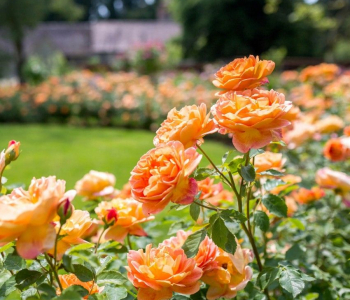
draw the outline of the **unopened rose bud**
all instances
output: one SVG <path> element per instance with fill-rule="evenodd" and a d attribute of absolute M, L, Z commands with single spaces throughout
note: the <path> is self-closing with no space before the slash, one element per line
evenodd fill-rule
<path fill-rule="evenodd" d="M 5 162 L 7 166 L 10 162 L 11 162 L 16 160 L 18 157 L 20 153 L 19 149 L 20 145 L 20 142 L 17 142 L 13 140 L 11 141 L 10 141 L 7 149 L 5 152 Z"/>
<path fill-rule="evenodd" d="M 58 205 L 57 212 L 57 213 L 60 218 L 60 224 L 63 225 L 66 223 L 66 222 L 71 216 L 73 212 L 74 208 L 68 198 L 64 200 Z"/>
<path fill-rule="evenodd" d="M 118 218 L 118 213 L 116 209 L 114 208 L 112 208 L 107 210 L 107 213 L 104 219 L 104 222 L 106 226 L 112 226 L 117 222 Z"/>

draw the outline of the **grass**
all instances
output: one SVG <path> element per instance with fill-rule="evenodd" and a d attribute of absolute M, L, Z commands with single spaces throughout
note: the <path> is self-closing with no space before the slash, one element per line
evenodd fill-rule
<path fill-rule="evenodd" d="M 6 147 L 9 140 L 16 140 L 21 142 L 21 154 L 17 161 L 11 164 L 11 168 L 5 171 L 4 176 L 9 179 L 8 184 L 21 182 L 28 185 L 33 177 L 55 175 L 60 179 L 66 180 L 68 189 L 73 188 L 76 182 L 91 170 L 103 171 L 113 173 L 117 179 L 116 187 L 121 188 L 128 180 L 131 171 L 141 156 L 153 147 L 153 142 L 154 133 L 145 131 L 107 128 L 78 128 L 66 126 L 50 125 L 0 125 L 0 150 Z M 209 141 L 202 146 L 215 162 L 219 163 L 222 155 L 230 148 L 220 143 Z M 203 166 L 209 164 L 204 157 L 201 162 Z"/>

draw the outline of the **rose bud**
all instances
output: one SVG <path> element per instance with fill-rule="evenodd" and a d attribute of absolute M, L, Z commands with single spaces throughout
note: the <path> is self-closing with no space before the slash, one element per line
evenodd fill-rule
<path fill-rule="evenodd" d="M 7 165 L 11 162 L 16 160 L 18 157 L 20 153 L 19 149 L 20 145 L 20 142 L 17 142 L 13 140 L 11 141 L 10 141 L 7 149 L 5 153 L 6 162 L 6 166 Z"/>
<path fill-rule="evenodd" d="M 66 199 L 61 202 L 58 206 L 57 211 L 57 213 L 60 218 L 60 224 L 63 225 L 65 224 L 67 220 L 71 217 L 74 209 L 73 205 L 71 203 L 67 197 Z"/>
<path fill-rule="evenodd" d="M 118 221 L 118 212 L 114 207 L 112 208 L 107 210 L 107 213 L 104 219 L 103 220 L 105 224 L 107 227 L 112 226 Z"/>

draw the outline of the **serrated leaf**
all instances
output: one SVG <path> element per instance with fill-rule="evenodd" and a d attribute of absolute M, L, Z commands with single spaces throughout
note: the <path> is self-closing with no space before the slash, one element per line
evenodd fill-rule
<path fill-rule="evenodd" d="M 226 209 L 228 210 L 221 211 L 220 216 L 226 221 L 233 221 L 233 220 L 239 223 L 243 223 L 247 221 L 247 219 L 245 215 L 235 210 L 231 209 Z"/>
<path fill-rule="evenodd" d="M 277 279 L 279 278 L 280 274 L 280 270 L 279 268 L 271 267 L 265 267 L 259 274 L 257 280 L 257 282 L 260 288 L 263 290 L 271 284 Z"/>
<path fill-rule="evenodd" d="M 233 233 L 229 230 L 227 232 L 227 241 L 224 248 L 226 252 L 233 254 L 235 253 L 237 246 L 236 239 Z"/>
<path fill-rule="evenodd" d="M 197 254 L 200 243 L 203 241 L 206 235 L 206 231 L 203 229 L 202 229 L 188 236 L 187 240 L 186 241 L 182 247 L 187 257 L 189 258 L 193 257 Z"/>
<path fill-rule="evenodd" d="M 279 177 L 284 175 L 284 173 L 278 171 L 273 169 L 270 169 L 259 173 L 260 175 L 264 175 L 273 176 Z"/>
<path fill-rule="evenodd" d="M 228 167 L 231 173 L 233 174 L 237 172 L 238 172 L 238 170 L 241 165 L 244 161 L 244 159 L 240 157 L 236 157 L 238 158 L 234 158 L 228 165 Z"/>
<path fill-rule="evenodd" d="M 216 174 L 216 171 L 212 169 L 206 168 L 197 168 L 194 173 L 193 176 L 197 181 L 201 181 L 207 178 L 208 177 Z"/>
<path fill-rule="evenodd" d="M 38 290 L 41 292 L 42 292 L 47 295 L 50 299 L 54 298 L 56 295 L 56 289 L 50 285 L 46 283 L 42 283 L 42 284 L 38 286 Z"/>
<path fill-rule="evenodd" d="M 25 269 L 23 269 L 18 272 L 15 277 L 16 282 L 19 289 L 23 290 L 24 288 L 29 286 L 38 280 L 42 275 L 42 273 L 41 272 Z"/>
<path fill-rule="evenodd" d="M 190 205 L 190 214 L 193 220 L 196 221 L 197 221 L 198 218 L 200 213 L 200 206 L 194 202 Z"/>
<path fill-rule="evenodd" d="M 99 274 L 97 281 L 98 284 L 103 286 L 107 284 L 120 285 L 124 284 L 127 280 L 120 272 L 112 270 L 106 270 Z"/>
<path fill-rule="evenodd" d="M 240 170 L 239 171 L 240 174 L 246 182 L 253 182 L 255 179 L 256 174 L 255 171 L 254 167 L 252 165 L 249 165 L 245 166 L 241 166 Z"/>
<path fill-rule="evenodd" d="M 9 254 L 6 258 L 4 264 L 5 268 L 9 270 L 20 270 L 24 268 L 25 268 L 25 260 L 19 256 L 17 255 Z"/>
<path fill-rule="evenodd" d="M 262 202 L 265 207 L 272 213 L 279 217 L 287 217 L 287 206 L 284 200 L 281 198 L 275 195 L 271 194 L 267 194 L 262 197 Z"/>
<path fill-rule="evenodd" d="M 14 291 L 16 290 L 16 285 L 15 276 L 13 275 L 5 281 L 2 285 L 0 289 L 0 297 L 4 297 L 8 295 Z"/>
<path fill-rule="evenodd" d="M 78 264 L 73 264 L 74 272 L 73 272 L 78 278 L 80 280 L 84 282 L 92 281 L 94 279 L 94 275 L 92 271 L 88 268 L 82 265 Z"/>
<path fill-rule="evenodd" d="M 283 267 L 279 278 L 279 282 L 282 288 L 293 295 L 294 298 L 300 294 L 303 290 L 305 286 L 305 284 L 301 277 L 300 273 L 296 270 L 289 267 Z"/>
<path fill-rule="evenodd" d="M 254 222 L 257 227 L 264 232 L 268 231 L 270 225 L 269 218 L 265 212 L 257 210 L 257 211 L 254 212 Z"/>
<path fill-rule="evenodd" d="M 66 254 L 64 254 L 62 258 L 62 261 L 64 269 L 68 272 L 74 273 L 74 267 L 72 261 L 72 257 Z"/>
<path fill-rule="evenodd" d="M 315 281 L 315 278 L 312 277 L 306 274 L 301 272 L 301 277 L 303 281 L 305 281 L 310 282 Z"/>
<path fill-rule="evenodd" d="M 95 246 L 95 244 L 91 243 L 82 243 L 84 244 L 80 244 L 73 247 L 69 249 L 69 250 L 65 253 L 70 254 L 74 252 L 78 252 L 84 250 L 89 249 Z"/>
<path fill-rule="evenodd" d="M 250 149 L 249 153 L 249 157 L 252 158 L 256 156 L 257 155 L 261 154 L 265 152 L 263 149 Z"/>
<path fill-rule="evenodd" d="M 287 183 L 280 179 L 267 179 L 265 183 L 264 182 L 263 186 L 266 191 L 270 191 L 279 186 L 282 186 L 286 184 Z"/>
<path fill-rule="evenodd" d="M 294 244 L 290 249 L 289 248 L 285 255 L 286 260 L 291 261 L 297 259 L 298 259 L 304 255 L 305 253 L 306 252 L 302 250 L 298 244 Z"/>
<path fill-rule="evenodd" d="M 227 243 L 228 230 L 222 218 L 220 217 L 216 219 L 212 226 L 212 232 L 211 237 L 213 241 L 216 245 L 222 249 L 225 249 L 226 241 Z"/>
<path fill-rule="evenodd" d="M 116 287 L 106 286 L 103 291 L 103 292 L 101 293 L 106 295 L 108 300 L 120 300 L 126 298 L 128 294 L 126 288 L 122 287 Z"/>

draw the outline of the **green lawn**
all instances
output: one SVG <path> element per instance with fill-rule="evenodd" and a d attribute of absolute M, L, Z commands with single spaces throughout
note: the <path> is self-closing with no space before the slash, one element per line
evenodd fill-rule
<path fill-rule="evenodd" d="M 76 181 L 91 170 L 104 171 L 114 173 L 117 179 L 117 188 L 121 188 L 128 180 L 130 172 L 137 162 L 141 155 L 153 147 L 152 141 L 155 134 L 146 131 L 105 128 L 78 128 L 66 126 L 50 125 L 0 125 L 0 149 L 6 148 L 8 141 L 13 139 L 21 142 L 21 154 L 18 160 L 11 164 L 11 168 L 5 172 L 4 176 L 8 178 L 8 184 L 22 182 L 28 185 L 32 177 L 55 175 L 60 179 L 66 180 L 68 188 L 73 188 Z M 220 143 L 209 141 L 202 146 L 219 164 L 221 156 L 230 148 Z M 204 157 L 201 165 L 208 165 Z"/>

